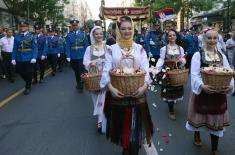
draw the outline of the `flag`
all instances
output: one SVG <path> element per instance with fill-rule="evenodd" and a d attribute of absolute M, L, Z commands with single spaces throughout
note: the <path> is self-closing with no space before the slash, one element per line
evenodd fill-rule
<path fill-rule="evenodd" d="M 154 14 L 156 18 L 157 19 L 161 21 L 159 22 L 164 22 L 164 21 L 176 18 L 176 14 L 174 13 L 173 8 L 167 8 L 157 11 L 155 11 Z"/>

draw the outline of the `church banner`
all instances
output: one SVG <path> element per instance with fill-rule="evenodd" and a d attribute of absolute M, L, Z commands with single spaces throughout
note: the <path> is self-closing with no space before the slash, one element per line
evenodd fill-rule
<path fill-rule="evenodd" d="M 107 19 L 111 19 L 115 20 L 119 18 L 121 16 L 127 15 L 131 17 L 133 17 L 131 18 L 135 20 L 142 19 L 147 19 L 145 18 L 149 17 L 149 7 L 102 7 L 101 11 L 100 16 Z"/>

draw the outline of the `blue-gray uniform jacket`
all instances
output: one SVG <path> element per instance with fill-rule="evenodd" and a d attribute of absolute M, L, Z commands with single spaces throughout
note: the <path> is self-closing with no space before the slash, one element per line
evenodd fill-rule
<path fill-rule="evenodd" d="M 74 32 L 69 33 L 66 39 L 66 54 L 67 58 L 71 58 L 72 60 L 75 59 L 83 59 L 84 54 L 86 49 L 89 45 L 86 35 L 82 32 L 81 31 L 77 34 Z"/>
<path fill-rule="evenodd" d="M 47 54 L 58 54 L 59 52 L 59 38 L 56 36 L 49 36 L 48 38 L 47 36 L 48 47 Z"/>
<path fill-rule="evenodd" d="M 186 41 L 187 39 L 188 44 L 185 50 L 185 52 L 186 52 L 192 55 L 193 54 L 197 51 L 199 51 L 198 37 L 195 35 L 189 34 L 185 36 Z"/>
<path fill-rule="evenodd" d="M 65 53 L 65 48 L 66 42 L 65 38 L 61 36 L 60 38 L 59 36 L 59 42 L 58 40 L 59 48 L 59 53 Z"/>
<path fill-rule="evenodd" d="M 35 37 L 37 41 L 38 47 L 38 51 L 37 58 L 39 58 L 40 60 L 41 56 L 46 56 L 47 55 L 48 45 L 46 36 L 42 34 L 38 34 L 40 35 L 35 35 Z"/>
<path fill-rule="evenodd" d="M 12 60 L 16 60 L 18 62 L 24 62 L 31 61 L 32 58 L 36 59 L 37 57 L 38 49 L 37 45 L 37 41 L 33 35 L 33 34 L 30 33 L 28 31 L 25 35 L 19 34 L 15 36 L 14 43 L 13 51 L 12 56 Z"/>
<path fill-rule="evenodd" d="M 160 49 L 163 45 L 162 38 L 162 34 L 163 33 L 159 32 L 151 31 L 153 32 L 149 32 L 146 37 L 146 51 L 147 53 L 152 52 L 150 53 L 154 56 L 159 56 L 160 54 Z M 153 42 L 153 44 L 150 43 Z"/>
<path fill-rule="evenodd" d="M 143 46 L 144 50 L 146 47 L 145 48 L 146 45 L 146 39 L 144 34 L 138 34 L 135 40 L 135 42 Z"/>

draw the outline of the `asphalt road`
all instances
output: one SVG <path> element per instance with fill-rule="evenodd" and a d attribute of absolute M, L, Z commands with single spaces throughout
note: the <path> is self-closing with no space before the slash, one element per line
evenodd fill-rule
<path fill-rule="evenodd" d="M 92 116 L 93 106 L 90 95 L 87 91 L 80 95 L 75 88 L 75 80 L 73 72 L 70 68 L 66 68 L 62 73 L 58 73 L 55 77 L 49 76 L 45 79 L 45 83 L 33 85 L 31 94 L 27 96 L 19 95 L 0 108 L 0 155 L 121 155 L 121 148 L 109 142 L 104 135 L 97 134 L 96 127 L 96 117 Z M 176 111 L 177 121 L 172 121 L 168 119 L 168 110 L 167 106 L 160 98 L 159 93 L 148 91 L 148 98 L 149 106 L 155 130 L 153 141 L 159 155 L 209 155 L 210 151 L 210 136 L 206 133 L 202 133 L 202 138 L 203 146 L 200 148 L 193 146 L 193 133 L 186 130 L 185 127 L 187 108 L 187 104 L 190 91 L 189 83 L 185 88 L 185 96 L 182 102 L 177 104 Z M 235 151 L 234 145 L 235 137 L 235 113 L 231 113 L 235 110 L 235 97 L 229 95 L 229 106 L 231 125 L 220 140 L 219 145 L 220 155 L 233 155 Z M 15 83 L 11 84 L 4 80 L 0 80 L 0 103 L 9 96 L 13 94 L 23 87 L 23 82 L 18 78 Z M 145 149 L 141 148 L 140 155 L 146 155 Z"/>

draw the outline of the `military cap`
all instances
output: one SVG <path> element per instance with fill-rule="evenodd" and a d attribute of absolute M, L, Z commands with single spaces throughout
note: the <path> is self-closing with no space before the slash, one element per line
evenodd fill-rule
<path fill-rule="evenodd" d="M 23 20 L 19 22 L 19 25 L 27 25 L 28 27 L 29 23 L 26 21 Z"/>
<path fill-rule="evenodd" d="M 37 31 L 38 30 L 42 28 L 42 26 L 38 24 L 35 24 L 34 27 Z"/>
<path fill-rule="evenodd" d="M 80 21 L 76 19 L 72 19 L 70 22 L 70 24 L 78 24 L 79 22 Z"/>
<path fill-rule="evenodd" d="M 69 30 L 66 29 L 62 29 L 62 33 L 65 33 Z"/>
<path fill-rule="evenodd" d="M 54 29 L 50 28 L 46 31 L 51 32 L 55 32 Z"/>
<path fill-rule="evenodd" d="M 102 24 L 102 21 L 101 20 L 97 20 L 93 22 L 96 24 Z"/>

